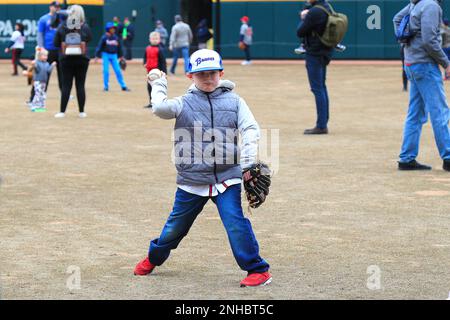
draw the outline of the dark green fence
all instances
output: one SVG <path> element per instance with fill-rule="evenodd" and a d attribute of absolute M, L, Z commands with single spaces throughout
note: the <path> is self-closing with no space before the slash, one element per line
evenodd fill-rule
<path fill-rule="evenodd" d="M 259 2 L 235 1 L 221 1 L 220 6 L 221 53 L 226 58 L 242 58 L 243 54 L 237 47 L 239 37 L 240 17 L 245 15 L 250 17 L 254 33 L 254 44 L 252 48 L 252 55 L 256 58 L 299 58 L 292 50 L 299 45 L 299 41 L 296 35 L 296 29 L 299 22 L 298 13 L 305 1 L 294 2 L 290 1 L 263 1 Z M 334 54 L 336 58 L 349 59 L 393 59 L 399 57 L 399 47 L 393 36 L 393 25 L 392 21 L 394 14 L 410 2 L 406 0 L 369 1 L 363 0 L 359 1 L 331 1 L 335 10 L 346 14 L 349 19 L 349 30 L 343 42 L 347 47 L 346 52 Z M 450 3 L 444 0 L 444 15 L 450 11 Z M 213 10 L 217 10 L 217 3 L 213 3 Z"/>

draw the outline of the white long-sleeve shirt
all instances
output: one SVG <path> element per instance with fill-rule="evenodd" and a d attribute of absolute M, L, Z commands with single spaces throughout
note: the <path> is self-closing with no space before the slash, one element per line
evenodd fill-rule
<path fill-rule="evenodd" d="M 239 98 L 238 117 L 238 128 L 241 138 L 241 143 L 240 164 L 243 169 L 247 168 L 256 163 L 258 147 L 258 142 L 260 135 L 259 127 L 250 109 L 243 98 Z M 177 97 L 172 99 L 168 99 L 167 94 L 167 79 L 164 77 L 152 82 L 152 110 L 155 115 L 163 119 L 174 119 L 181 113 L 183 106 L 182 97 Z M 223 182 L 212 185 L 193 186 L 187 185 L 178 185 L 179 189 L 201 196 L 216 196 L 219 192 L 223 193 L 228 186 L 242 183 L 242 179 L 237 178 L 227 180 Z M 224 87 L 232 90 L 236 87 L 233 82 L 226 80 L 220 81 L 219 87 Z M 193 83 L 187 92 L 198 90 Z"/>

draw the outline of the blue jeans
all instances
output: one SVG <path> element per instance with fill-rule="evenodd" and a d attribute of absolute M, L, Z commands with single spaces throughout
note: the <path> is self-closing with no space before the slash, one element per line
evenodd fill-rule
<path fill-rule="evenodd" d="M 259 247 L 251 226 L 250 221 L 244 217 L 241 205 L 241 184 L 229 186 L 224 193 L 220 193 L 212 199 L 218 208 L 219 214 L 226 230 L 233 254 L 240 268 L 250 273 L 259 272 L 266 272 L 269 268 L 269 264 L 259 256 Z M 194 221 L 205 205 L 208 201 L 210 197 L 204 197 L 192 194 L 178 188 L 175 197 L 175 202 L 171 213 L 161 233 L 160 237 L 151 241 L 148 255 L 151 263 L 158 266 L 163 264 L 165 260 L 169 257 L 171 250 L 176 248 L 181 241 L 187 234 Z"/>
<path fill-rule="evenodd" d="M 174 48 L 173 51 L 173 62 L 170 70 L 174 75 L 177 64 L 177 62 L 179 57 L 182 56 L 184 60 L 184 66 L 185 72 L 186 74 L 189 70 L 189 48 L 187 47 L 182 47 L 180 48 Z"/>
<path fill-rule="evenodd" d="M 111 64 L 115 73 L 117 79 L 122 89 L 126 87 L 121 70 L 119 65 L 118 58 L 117 54 L 113 54 L 104 52 L 102 52 L 103 70 L 104 89 L 108 89 L 109 87 L 109 64 Z"/>
<path fill-rule="evenodd" d="M 418 156 L 420 138 L 422 127 L 427 121 L 429 112 L 434 133 L 435 139 L 441 158 L 446 160 L 450 159 L 450 133 L 448 124 L 449 120 L 449 110 L 446 99 L 441 72 L 438 65 L 433 63 L 422 63 L 404 67 L 410 84 L 410 97 L 408 113 L 406 118 L 403 136 L 403 142 L 400 155 L 400 162 L 410 162 Z"/>
<path fill-rule="evenodd" d="M 317 114 L 317 118 L 316 127 L 323 129 L 327 128 L 327 124 L 329 119 L 329 101 L 327 89 L 326 84 L 326 71 L 329 60 L 325 57 L 306 54 L 305 56 L 306 66 L 309 81 L 311 90 L 315 97 L 316 106 Z"/>

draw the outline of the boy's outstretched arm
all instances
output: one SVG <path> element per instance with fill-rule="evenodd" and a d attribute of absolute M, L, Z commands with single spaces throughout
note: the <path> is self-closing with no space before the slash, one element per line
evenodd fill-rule
<path fill-rule="evenodd" d="M 182 98 L 178 97 L 173 99 L 167 99 L 167 87 L 168 89 L 167 79 L 163 73 L 163 76 L 157 80 L 151 81 L 152 91 L 151 96 L 152 106 L 152 110 L 154 114 L 163 119 L 172 119 L 177 117 L 180 113 L 182 109 Z"/>
<path fill-rule="evenodd" d="M 238 120 L 238 127 L 241 137 L 241 147 L 240 162 L 242 169 L 246 169 L 257 162 L 258 146 L 258 141 L 260 137 L 260 128 L 248 106 L 244 100 L 241 97 L 239 101 Z"/>

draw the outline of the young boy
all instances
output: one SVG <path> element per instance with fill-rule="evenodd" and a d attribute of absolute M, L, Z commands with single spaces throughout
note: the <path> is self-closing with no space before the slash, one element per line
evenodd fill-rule
<path fill-rule="evenodd" d="M 30 108 L 32 112 L 42 112 L 46 111 L 46 84 L 49 77 L 56 63 L 54 61 L 51 65 L 47 62 L 48 56 L 48 51 L 40 47 L 36 53 L 36 59 L 31 63 L 34 67 L 34 73 L 33 77 L 35 94 L 32 101 L 31 100 Z"/>
<path fill-rule="evenodd" d="M 100 40 L 96 49 L 95 56 L 95 63 L 101 56 L 103 63 L 103 70 L 104 90 L 105 92 L 109 91 L 109 64 L 111 64 L 115 73 L 117 79 L 123 91 L 130 91 L 126 85 L 119 65 L 119 59 L 123 60 L 122 46 L 121 39 L 116 34 L 116 26 L 111 22 L 107 22 L 105 28 L 106 33 L 105 33 Z"/>
<path fill-rule="evenodd" d="M 165 56 L 163 52 L 163 48 L 161 46 L 161 38 L 159 33 L 154 31 L 149 34 L 149 39 L 150 45 L 146 48 L 143 61 L 145 67 L 148 74 L 152 69 L 158 69 L 163 72 L 167 74 L 167 66 Z M 143 108 L 151 108 L 152 106 L 151 101 L 151 97 L 152 87 L 148 81 L 147 83 L 147 88 L 149 96 L 149 101 L 150 101 L 149 105 L 148 105 Z"/>
<path fill-rule="evenodd" d="M 273 279 L 269 271 L 269 264 L 259 256 L 259 248 L 249 220 L 244 217 L 241 202 L 242 170 L 254 164 L 257 159 L 257 142 L 259 138 L 259 127 L 245 101 L 233 92 L 234 86 L 233 82 L 220 80 L 223 75 L 223 67 L 220 55 L 213 50 L 203 49 L 192 53 L 187 76 L 194 82 L 185 95 L 174 99 L 167 99 L 167 80 L 164 73 L 159 79 L 152 80 L 152 90 L 153 113 L 163 119 L 175 119 L 175 164 L 178 172 L 177 179 L 178 187 L 173 208 L 159 238 L 153 239 L 150 243 L 148 257 L 137 264 L 134 271 L 135 275 L 146 275 L 151 273 L 155 267 L 162 265 L 188 232 L 195 219 L 210 198 L 215 204 L 226 230 L 233 254 L 240 268 L 248 273 L 246 278 L 241 281 L 241 287 L 266 285 Z M 237 144 L 239 132 L 242 139 L 242 150 Z M 237 158 L 240 150 L 240 164 Z"/>

